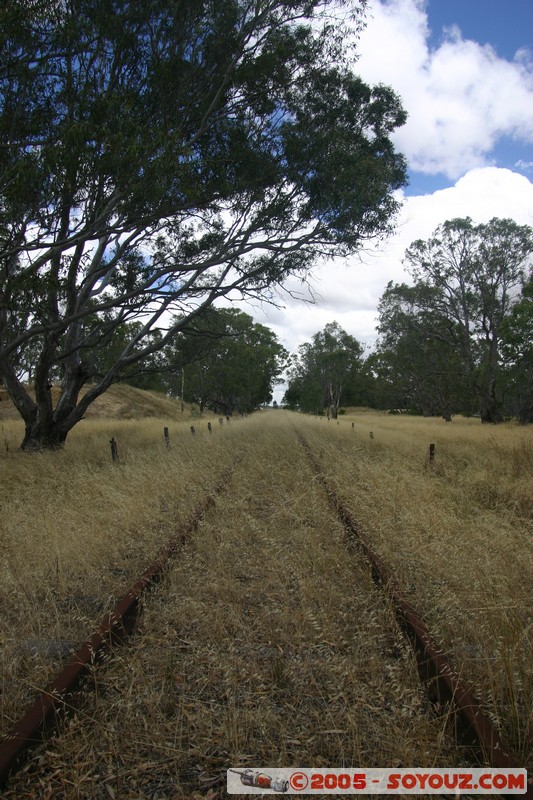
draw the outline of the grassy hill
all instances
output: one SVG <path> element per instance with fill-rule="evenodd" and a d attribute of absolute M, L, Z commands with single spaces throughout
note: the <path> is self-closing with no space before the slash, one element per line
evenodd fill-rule
<path fill-rule="evenodd" d="M 90 407 L 86 414 L 87 418 L 102 417 L 128 419 L 151 417 L 163 417 L 171 419 L 180 419 L 182 415 L 180 402 L 175 398 L 171 398 L 161 393 L 152 391 L 146 391 L 124 384 L 115 384 L 109 388 L 107 392 L 96 400 Z M 0 389 L 0 421 L 20 419 L 17 411 L 5 390 Z M 53 402 L 56 403 L 60 392 L 59 387 L 52 387 Z M 190 412 L 190 407 L 187 403 L 184 411 Z"/>

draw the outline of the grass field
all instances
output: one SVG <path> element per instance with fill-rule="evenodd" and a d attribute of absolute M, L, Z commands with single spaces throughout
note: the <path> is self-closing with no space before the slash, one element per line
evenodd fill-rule
<path fill-rule="evenodd" d="M 475 421 L 458 419 L 450 424 L 405 417 L 356 418 L 352 442 L 341 426 L 331 429 L 326 443 L 321 431 L 315 430 L 314 447 L 320 448 L 322 466 L 379 552 L 393 568 L 434 631 L 445 644 L 459 673 L 473 677 L 493 719 L 511 736 L 514 749 L 530 760 L 533 743 L 533 574 L 533 431 L 512 425 L 488 429 Z M 428 463 L 428 444 L 436 444 L 434 465 Z"/>
<path fill-rule="evenodd" d="M 413 657 L 382 594 L 373 585 L 366 562 L 349 544 L 295 433 L 300 431 L 373 545 L 394 568 L 406 592 L 444 646 L 457 670 L 470 684 L 522 765 L 533 769 L 533 550 L 533 430 L 509 424 L 489 428 L 474 420 L 440 421 L 355 411 L 335 422 L 272 410 L 207 430 L 207 419 L 88 419 L 75 429 L 61 453 L 27 455 L 16 450 L 16 422 L 3 421 L 4 446 L 0 451 L 0 539 L 3 555 L 0 578 L 1 730 L 4 735 L 38 688 L 46 685 L 70 647 L 86 639 L 103 613 L 123 593 L 213 486 L 226 467 L 241 459 L 225 491 L 177 557 L 163 585 L 147 599 L 137 636 L 94 673 L 95 690 L 60 736 L 38 750 L 4 795 L 10 798 L 143 798 L 224 796 L 221 780 L 228 766 L 461 766 L 467 758 L 448 735 L 445 713 L 431 708 L 419 683 Z M 121 462 L 112 464 L 108 445 L 112 435 L 117 439 Z M 164 448 L 163 425 L 170 426 L 172 449 Z M 435 462 L 428 464 L 428 444 L 436 444 Z"/>

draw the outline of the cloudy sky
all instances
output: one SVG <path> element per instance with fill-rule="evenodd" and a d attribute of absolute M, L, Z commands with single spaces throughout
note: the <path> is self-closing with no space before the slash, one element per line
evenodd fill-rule
<path fill-rule="evenodd" d="M 407 280 L 401 264 L 406 247 L 417 238 L 428 238 L 436 227 L 448 218 L 470 216 L 477 223 L 496 217 L 510 217 L 520 224 L 533 225 L 533 0 L 369 0 L 367 26 L 360 39 L 357 70 L 366 82 L 389 84 L 401 97 L 408 114 L 408 123 L 393 136 L 396 147 L 407 157 L 410 183 L 400 194 L 403 204 L 395 235 L 377 250 L 366 252 L 343 263 L 324 265 L 313 272 L 313 305 L 281 295 L 285 308 L 246 308 L 256 321 L 271 326 L 286 348 L 292 352 L 333 319 L 371 349 L 376 339 L 376 307 L 388 281 Z M 302 293 L 301 285 L 290 283 L 286 289 Z M 279 401 L 284 391 L 275 394 Z"/>

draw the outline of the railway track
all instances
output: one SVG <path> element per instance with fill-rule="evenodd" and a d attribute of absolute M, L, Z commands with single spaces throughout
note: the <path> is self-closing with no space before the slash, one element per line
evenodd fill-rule
<path fill-rule="evenodd" d="M 194 533 L 208 509 L 215 505 L 216 498 L 224 489 L 237 465 L 238 461 L 225 471 L 212 491 L 198 506 L 187 521 L 183 523 L 173 537 L 163 547 L 155 558 L 117 603 L 111 612 L 105 615 L 98 628 L 88 640 L 74 652 L 62 670 L 41 693 L 0 743 L 0 788 L 5 786 L 9 777 L 22 763 L 23 754 L 29 749 L 39 744 L 43 738 L 50 735 L 64 718 L 75 709 L 81 681 L 105 654 L 115 646 L 122 644 L 134 632 L 140 612 L 143 595 L 162 579 L 171 559 L 186 539 Z"/>
<path fill-rule="evenodd" d="M 477 700 L 464 681 L 455 674 L 442 647 L 437 642 L 418 611 L 409 601 L 390 567 L 376 552 L 343 501 L 324 475 L 305 438 L 299 433 L 298 438 L 326 491 L 331 503 L 350 536 L 358 542 L 371 567 L 375 582 L 381 585 L 391 599 L 403 628 L 414 646 L 421 677 L 427 684 L 430 697 L 440 703 L 451 703 L 455 717 L 455 728 L 459 737 L 472 748 L 480 760 L 486 759 L 492 767 L 515 768 L 519 766 L 508 750 Z"/>
<path fill-rule="evenodd" d="M 288 432 L 301 446 L 302 457 L 287 452 L 278 442 L 248 444 L 241 465 L 224 478 L 101 624 L 97 632 L 75 655 L 0 745 L 0 779 L 5 783 L 24 762 L 21 755 L 47 735 L 64 714 L 79 704 L 75 697 L 80 677 L 93 667 L 99 656 L 128 638 L 129 654 L 143 662 L 143 673 L 150 672 L 146 663 L 159 665 L 163 653 L 180 679 L 179 690 L 173 683 L 172 707 L 150 722 L 157 709 L 143 706 L 149 725 L 161 726 L 168 749 L 170 718 L 180 718 L 180 744 L 174 744 L 173 759 L 179 763 L 184 795 L 224 796 L 222 782 L 226 766 L 271 764 L 276 756 L 294 764 L 318 758 L 333 766 L 367 759 L 368 767 L 383 759 L 388 764 L 399 759 L 391 739 L 406 736 L 415 725 L 436 744 L 410 746 L 411 757 L 448 765 L 450 757 L 460 764 L 476 749 L 484 762 L 496 767 L 517 766 L 463 681 L 459 681 L 418 613 L 405 598 L 390 569 L 373 550 L 342 501 L 327 482 L 305 438 Z M 430 704 L 421 698 L 419 682 L 409 667 L 416 663 L 399 635 L 382 590 L 384 587 L 416 647 L 418 665 L 433 692 L 442 702 L 439 720 L 431 719 Z M 165 574 L 165 588 L 145 604 L 140 633 L 129 638 L 138 625 L 141 596 Z M 400 702 L 405 706 L 405 724 L 399 720 L 389 743 L 385 729 Z M 444 725 L 444 701 L 452 703 L 459 725 Z M 360 543 L 364 560 L 352 549 L 346 558 L 345 532 Z M 125 665 L 113 659 L 101 668 L 119 676 Z M 389 686 L 378 686 L 376 674 L 384 671 L 389 677 Z M 31 767 L 35 774 L 48 767 L 46 757 Z M 162 788 L 150 793 L 123 796 L 164 797 Z M 227 485 L 221 509 L 214 500 Z M 112 726 L 103 711 L 105 736 Z M 365 559 L 371 563 L 375 583 L 368 575 Z M 122 797 L 112 788 L 101 796 Z M 101 677 L 114 686 L 122 679 Z M 452 743 L 455 729 L 461 734 L 460 742 Z M 74 796 L 97 798 L 95 791 Z M 196 765 L 203 760 L 210 766 L 203 771 Z M 162 763 L 152 760 L 159 777 Z M 368 664 L 375 664 L 377 672 L 369 672 Z M 167 569 L 171 556 L 181 553 Z M 168 787 L 177 779 L 168 775 Z"/>

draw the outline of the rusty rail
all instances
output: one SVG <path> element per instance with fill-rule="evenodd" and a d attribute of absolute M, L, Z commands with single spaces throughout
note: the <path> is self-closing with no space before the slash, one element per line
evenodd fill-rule
<path fill-rule="evenodd" d="M 350 536 L 358 542 L 370 564 L 374 581 L 385 588 L 392 602 L 401 624 L 414 646 L 420 673 L 440 700 L 448 700 L 455 710 L 463 741 L 485 756 L 493 768 L 517 768 L 518 766 L 480 705 L 466 685 L 454 672 L 442 648 L 436 641 L 419 613 L 407 599 L 391 569 L 375 551 L 346 506 L 324 475 L 305 438 L 298 432 L 298 438 L 325 489 L 330 501 Z"/>
<path fill-rule="evenodd" d="M 141 595 L 161 579 L 172 556 L 189 535 L 194 532 L 207 510 L 215 504 L 215 498 L 222 490 L 236 467 L 237 461 L 221 478 L 210 495 L 206 497 L 168 543 L 162 547 L 156 558 L 118 602 L 110 613 L 105 616 L 97 630 L 73 655 L 55 679 L 41 692 L 36 700 L 0 743 L 0 788 L 4 787 L 10 774 L 22 765 L 22 757 L 25 751 L 40 743 L 75 706 L 75 697 L 81 678 L 87 675 L 94 664 L 114 645 L 122 643 L 134 630 L 139 613 Z"/>
<path fill-rule="evenodd" d="M 95 633 L 72 656 L 60 673 L 39 696 L 0 744 L 0 788 L 4 786 L 10 774 L 21 765 L 24 752 L 41 741 L 75 705 L 77 688 L 80 681 L 109 648 L 124 641 L 134 630 L 140 608 L 140 600 L 143 592 L 161 579 L 170 559 L 179 547 L 197 527 L 206 511 L 215 504 L 215 498 L 222 490 L 237 465 L 237 462 L 222 477 L 210 495 L 202 502 L 169 542 L 163 547 L 154 561 L 103 620 Z M 406 598 L 397 580 L 384 560 L 376 553 L 352 516 L 348 508 L 328 482 L 305 439 L 298 432 L 298 437 L 346 530 L 360 545 L 370 564 L 375 581 L 385 587 L 397 612 L 402 626 L 414 643 L 420 670 L 441 699 L 445 698 L 452 703 L 462 727 L 478 751 L 482 751 L 493 768 L 516 768 L 517 765 L 477 701 L 464 683 L 456 676 L 443 651 L 416 610 Z"/>

